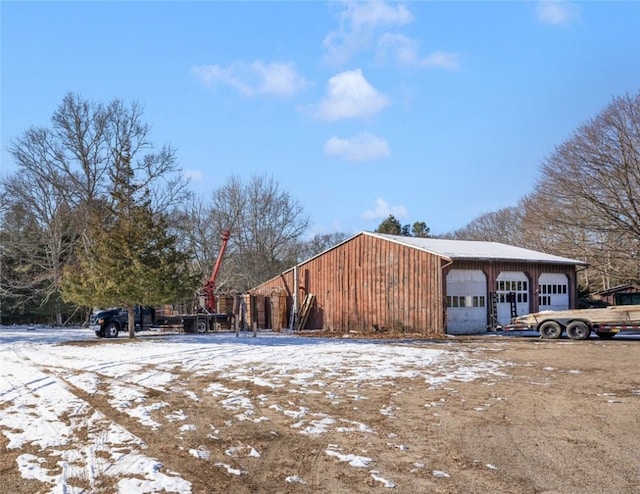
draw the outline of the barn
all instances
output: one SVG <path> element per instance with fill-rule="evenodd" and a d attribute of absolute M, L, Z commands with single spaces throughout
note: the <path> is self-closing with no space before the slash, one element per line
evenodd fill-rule
<path fill-rule="evenodd" d="M 361 332 L 380 331 L 426 334 L 475 334 L 484 332 L 490 327 L 509 322 L 512 316 L 543 310 L 575 308 L 577 287 L 577 269 L 586 266 L 584 262 L 495 242 L 410 237 L 366 232 L 360 232 L 327 250 L 293 267 L 252 290 L 264 326 L 276 330 L 284 328 L 317 329 L 339 332 Z"/>

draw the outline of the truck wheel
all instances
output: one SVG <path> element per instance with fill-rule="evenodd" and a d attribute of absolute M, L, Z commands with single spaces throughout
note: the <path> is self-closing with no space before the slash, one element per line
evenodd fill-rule
<path fill-rule="evenodd" d="M 601 339 L 609 339 L 613 338 L 616 334 L 615 332 L 596 331 L 597 336 Z"/>
<path fill-rule="evenodd" d="M 207 333 L 208 329 L 208 326 L 206 321 L 198 321 L 196 327 L 196 329 L 197 333 L 202 334 Z"/>
<path fill-rule="evenodd" d="M 554 321 L 546 321 L 541 324 L 539 328 L 539 332 L 542 337 L 546 339 L 555 339 L 560 338 L 562 332 L 562 328 L 558 322 Z"/>
<path fill-rule="evenodd" d="M 588 324 L 582 321 L 573 321 L 567 325 L 566 330 L 567 334 L 571 339 L 578 340 L 583 340 L 589 338 L 591 331 L 591 329 Z"/>
<path fill-rule="evenodd" d="M 105 327 L 104 332 L 105 337 L 110 338 L 116 338 L 118 337 L 119 329 L 117 325 L 118 324 L 111 322 L 113 323 L 110 323 Z"/>

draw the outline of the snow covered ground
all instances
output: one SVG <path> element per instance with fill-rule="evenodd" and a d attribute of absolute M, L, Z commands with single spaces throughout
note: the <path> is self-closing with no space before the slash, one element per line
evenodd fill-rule
<path fill-rule="evenodd" d="M 358 340 L 346 338 L 326 339 L 260 332 L 257 337 L 229 334 L 189 335 L 141 335 L 135 340 L 99 340 L 87 329 L 0 327 L 0 430 L 8 442 L 5 451 L 18 452 L 16 467 L 24 479 L 35 479 L 43 484 L 40 492 L 61 493 L 87 492 L 105 476 L 113 477 L 120 493 L 192 492 L 191 483 L 182 473 L 165 469 L 160 459 L 145 455 L 145 442 L 89 403 L 88 397 L 106 388 L 110 406 L 136 420 L 149 430 L 160 430 L 164 426 L 152 417 L 160 412 L 168 421 L 181 421 L 185 430 L 192 427 L 184 411 L 171 409 L 162 399 L 163 393 L 182 393 L 178 376 L 186 373 L 203 378 L 216 375 L 216 380 L 198 394 L 191 391 L 189 396 L 196 402 L 206 394 L 216 397 L 221 407 L 230 407 L 246 419 L 257 421 L 264 419 L 255 415 L 253 402 L 244 395 L 220 384 L 220 378 L 271 388 L 290 387 L 292 392 L 322 388 L 326 382 L 349 384 L 382 382 L 405 377 L 422 380 L 429 386 L 437 387 L 452 381 L 469 381 L 500 373 L 502 363 L 496 360 L 478 360 L 469 353 L 447 344 L 429 345 L 422 342 L 391 342 Z M 332 417 L 332 410 L 314 410 L 314 415 L 276 402 L 269 409 L 291 416 L 291 427 L 310 437 L 346 425 Z M 342 461 L 345 468 L 367 468 L 370 458 L 344 453 L 329 445 L 325 453 Z M 372 469 L 371 477 L 385 487 L 393 487 L 393 480 Z M 210 452 L 202 448 L 189 451 L 196 459 L 207 461 Z M 305 482 L 296 472 L 291 472 L 286 482 Z M 367 431 L 370 425 L 350 422 L 349 427 Z M 246 446 L 243 455 L 260 455 L 252 446 Z M 243 474 L 227 464 L 218 464 L 230 473 Z M 85 488 L 77 486 L 77 478 L 82 478 Z M 227 451 L 227 456 L 234 457 L 234 451 Z"/>

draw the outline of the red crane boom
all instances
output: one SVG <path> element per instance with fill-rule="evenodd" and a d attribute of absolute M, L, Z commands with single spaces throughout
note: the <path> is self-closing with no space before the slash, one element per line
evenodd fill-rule
<path fill-rule="evenodd" d="M 221 264 L 230 236 L 230 230 L 226 228 L 223 232 L 221 237 L 222 243 L 217 259 L 212 271 L 211 275 L 203 288 L 205 298 L 204 309 L 211 313 L 217 312 L 215 292 L 215 284 Z"/>

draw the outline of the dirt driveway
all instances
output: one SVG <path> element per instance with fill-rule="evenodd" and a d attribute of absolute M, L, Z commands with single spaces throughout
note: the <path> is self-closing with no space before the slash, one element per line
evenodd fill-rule
<path fill-rule="evenodd" d="M 263 407 L 253 416 L 239 421 L 237 409 L 221 406 L 220 398 L 201 393 L 204 388 L 213 384 L 210 376 L 179 375 L 182 392 L 162 397 L 170 410 L 183 410 L 194 428 L 187 430 L 159 415 L 152 418 L 162 423 L 162 434 L 145 427 L 131 417 L 114 409 L 105 394 L 74 391 L 79 397 L 144 441 L 147 455 L 159 458 L 166 469 L 179 472 L 191 483 L 193 493 L 365 493 L 389 491 L 403 493 L 514 493 L 619 494 L 640 492 L 640 376 L 636 373 L 640 356 L 640 338 L 580 341 L 488 336 L 442 341 L 414 341 L 409 344 L 472 356 L 479 361 L 496 361 L 499 372 L 481 380 L 444 382 L 437 386 L 410 375 L 375 384 L 366 383 L 332 392 L 331 382 L 323 382 L 324 391 L 297 393 L 288 388 L 267 387 L 218 378 L 220 388 L 236 389 Z M 22 493 L 49 492 L 50 487 L 21 477 L 15 459 L 26 450 L 7 450 L 8 439 L 0 434 L 0 492 Z M 315 438 L 292 425 L 299 410 L 325 410 L 329 401 L 333 415 L 341 417 L 344 427 L 334 427 Z M 116 479 L 97 488 L 85 486 L 85 492 L 117 492 Z M 189 391 L 202 395 L 198 402 L 189 398 Z M 324 417 L 318 416 L 315 420 L 320 427 Z"/>

